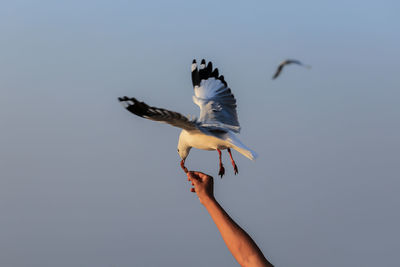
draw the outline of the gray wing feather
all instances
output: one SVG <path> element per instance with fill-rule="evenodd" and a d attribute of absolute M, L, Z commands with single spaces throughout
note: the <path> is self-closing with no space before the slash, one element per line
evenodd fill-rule
<path fill-rule="evenodd" d="M 126 97 L 119 98 L 119 100 L 124 107 L 129 111 L 134 114 L 141 117 L 155 121 L 166 123 L 171 125 L 177 127 L 187 130 L 194 130 L 198 129 L 198 124 L 195 120 L 191 120 L 185 116 L 177 112 L 174 112 L 166 109 L 148 106 L 146 103 L 138 101 L 134 98 L 130 98 Z"/>
<path fill-rule="evenodd" d="M 237 107 L 235 98 L 228 86 L 222 75 L 218 77 L 218 71 L 211 71 L 212 66 L 211 61 L 208 66 L 202 74 L 199 82 L 193 80 L 194 88 L 194 93 L 193 100 L 200 108 L 200 115 L 198 121 L 202 127 L 205 127 L 213 129 L 230 130 L 236 132 L 240 132 L 240 125 L 238 119 L 236 108 Z M 192 65 L 192 72 L 197 73 L 197 66 Z M 195 60 L 192 64 L 196 64 Z"/>

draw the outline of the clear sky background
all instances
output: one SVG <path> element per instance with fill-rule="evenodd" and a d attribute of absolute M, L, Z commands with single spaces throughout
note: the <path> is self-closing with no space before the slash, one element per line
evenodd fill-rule
<path fill-rule="evenodd" d="M 200 170 L 215 176 L 216 197 L 237 222 L 253 237 L 270 260 L 277 266 L 397 266 L 400 246 L 400 87 L 399 66 L 400 54 L 399 1 L 172 1 L 1 1 L 0 14 L 0 266 L 30 266 L 231 266 L 236 264 L 210 218 L 193 193 L 179 165 L 179 157 L 176 151 L 179 129 L 138 118 L 124 110 L 117 101 L 118 96 L 133 96 L 152 105 L 194 115 L 198 115 L 198 107 L 193 104 L 190 66 L 193 58 L 211 60 L 225 77 L 238 101 L 238 113 L 242 128 L 240 139 L 260 155 L 254 163 L 234 151 L 240 174 L 234 177 L 227 153 L 223 155 L 227 174 L 221 181 L 218 177 L 218 152 L 192 150 L 187 162 L 188 169 Z M 311 70 L 295 66 L 288 66 L 277 80 L 272 82 L 271 77 L 278 63 L 285 58 L 295 58 L 313 66 Z"/>

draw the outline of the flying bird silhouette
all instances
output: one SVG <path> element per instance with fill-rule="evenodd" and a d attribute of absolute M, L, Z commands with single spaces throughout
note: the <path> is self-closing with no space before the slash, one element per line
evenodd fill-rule
<path fill-rule="evenodd" d="M 295 64 L 306 67 L 307 68 L 311 68 L 311 66 L 307 65 L 305 65 L 301 62 L 298 60 L 291 59 L 287 59 L 287 60 L 282 61 L 278 67 L 272 79 L 276 79 L 280 74 L 283 69 L 284 66 L 291 64 Z"/>
<path fill-rule="evenodd" d="M 191 66 L 192 82 L 194 90 L 193 102 L 200 107 L 200 115 L 198 119 L 191 119 L 176 112 L 160 108 L 150 106 L 133 98 L 125 96 L 119 99 L 126 109 L 136 115 L 144 118 L 169 124 L 182 129 L 179 137 L 178 146 L 178 153 L 181 158 L 180 166 L 186 173 L 185 161 L 192 147 L 204 150 L 217 150 L 219 157 L 219 174 L 222 178 L 225 172 L 222 162 L 222 150 L 228 150 L 235 175 L 239 172 L 231 152 L 231 148 L 237 151 L 252 160 L 257 157 L 256 153 L 243 144 L 235 135 L 240 132 L 240 126 L 238 120 L 236 109 L 236 100 L 223 77 L 225 76 L 220 75 L 217 68 L 213 69 L 211 61 L 206 65 L 205 59 L 202 59 L 199 70 L 195 59 Z"/>

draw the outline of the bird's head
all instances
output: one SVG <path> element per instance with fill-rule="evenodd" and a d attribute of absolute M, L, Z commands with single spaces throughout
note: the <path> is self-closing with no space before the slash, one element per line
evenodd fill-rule
<path fill-rule="evenodd" d="M 187 157 L 190 151 L 191 147 L 180 141 L 178 144 L 178 146 L 177 150 L 179 155 L 182 160 L 185 160 Z"/>

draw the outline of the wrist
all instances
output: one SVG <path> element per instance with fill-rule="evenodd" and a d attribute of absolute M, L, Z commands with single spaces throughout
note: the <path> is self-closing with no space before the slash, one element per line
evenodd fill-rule
<path fill-rule="evenodd" d="M 208 206 L 214 204 L 212 203 L 216 203 L 216 198 L 215 200 L 214 196 L 206 196 L 202 198 L 202 204 L 207 207 Z"/>

